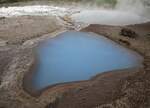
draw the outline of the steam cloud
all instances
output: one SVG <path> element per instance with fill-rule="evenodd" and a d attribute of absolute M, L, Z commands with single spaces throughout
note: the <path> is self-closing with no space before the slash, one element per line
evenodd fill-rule
<path fill-rule="evenodd" d="M 81 11 L 81 13 L 77 14 L 72 16 L 73 19 L 78 22 L 82 22 L 90 24 L 96 24 L 113 25 L 128 25 L 133 24 L 144 23 L 150 21 L 150 0 L 118 0 L 116 5 L 114 9 L 106 8 L 102 9 L 98 9 L 94 10 L 90 9 Z"/>
<path fill-rule="evenodd" d="M 146 17 L 150 18 L 150 0 L 118 0 L 118 2 L 116 6 L 116 9 L 123 10 L 121 11 L 131 12 L 135 13 L 144 17 Z"/>

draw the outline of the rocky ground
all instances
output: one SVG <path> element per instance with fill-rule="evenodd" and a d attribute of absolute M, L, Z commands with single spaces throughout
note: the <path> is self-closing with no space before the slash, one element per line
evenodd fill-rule
<path fill-rule="evenodd" d="M 18 17 L 8 18 L 4 18 L 0 20 L 1 25 L 0 28 L 0 80 L 0 107 L 5 108 L 17 108 L 15 107 L 24 108 L 32 108 L 36 106 L 40 108 L 41 108 L 46 105 L 46 103 L 54 101 L 53 97 L 58 94 L 57 93 L 53 93 L 47 97 L 45 99 L 42 95 L 42 101 L 40 98 L 36 98 L 32 96 L 31 96 L 23 90 L 23 79 L 25 74 L 30 71 L 30 70 L 35 62 L 33 50 L 33 47 L 35 47 L 39 41 L 52 37 L 61 32 L 65 30 L 59 27 L 63 26 L 59 24 L 57 18 L 52 16 L 45 17 L 39 16 L 20 16 Z"/>
<path fill-rule="evenodd" d="M 54 31 L 59 28 L 59 24 L 55 22 L 57 21 L 55 17 L 49 16 L 23 16 L 19 17 L 5 18 L 1 18 L 0 23 L 0 32 L 1 46 L 5 45 L 6 44 L 21 44 L 28 40 L 33 39 L 31 38 L 36 38 L 42 35 L 47 34 Z"/>
<path fill-rule="evenodd" d="M 3 108 L 68 108 L 150 108 L 150 46 L 150 23 L 139 24 L 121 27 L 121 26 L 90 25 L 87 27 L 82 29 L 81 31 L 88 32 L 92 32 L 103 35 L 109 38 L 126 47 L 134 50 L 141 54 L 144 58 L 143 67 L 135 68 L 137 69 L 118 70 L 114 72 L 109 72 L 103 73 L 87 81 L 65 84 L 47 88 L 39 94 L 35 94 L 31 91 L 25 88 L 24 81 L 24 76 L 27 74 L 31 74 L 32 69 L 35 64 L 35 56 L 33 50 L 36 45 L 41 41 L 55 36 L 60 33 L 70 29 L 74 29 L 79 30 L 77 24 L 72 23 L 68 17 L 57 18 L 53 16 L 18 16 L 20 17 L 6 18 L 4 17 L 0 18 L 0 83 L 0 107 Z"/>

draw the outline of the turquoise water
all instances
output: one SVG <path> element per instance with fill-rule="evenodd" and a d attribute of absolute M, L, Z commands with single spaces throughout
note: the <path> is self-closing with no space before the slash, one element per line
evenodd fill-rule
<path fill-rule="evenodd" d="M 50 85 L 67 82 L 86 80 L 98 74 L 98 73 L 115 70 L 135 67 L 140 65 L 142 61 L 142 57 L 136 53 L 127 49 L 104 37 L 93 33 L 89 33 L 70 31 L 61 34 L 54 38 L 52 38 L 44 42 L 38 46 L 36 52 L 38 59 L 38 63 L 32 79 L 32 85 L 35 89 L 39 90 L 44 88 Z"/>

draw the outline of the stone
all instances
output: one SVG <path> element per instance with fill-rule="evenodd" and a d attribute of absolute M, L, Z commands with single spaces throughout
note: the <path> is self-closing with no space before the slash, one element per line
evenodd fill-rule
<path fill-rule="evenodd" d="M 137 33 L 129 29 L 125 28 L 123 28 L 120 33 L 120 35 L 126 37 L 130 38 L 134 38 L 138 37 Z"/>
<path fill-rule="evenodd" d="M 120 42 L 126 44 L 124 45 L 130 46 L 130 43 L 129 42 L 125 40 L 119 39 Z"/>

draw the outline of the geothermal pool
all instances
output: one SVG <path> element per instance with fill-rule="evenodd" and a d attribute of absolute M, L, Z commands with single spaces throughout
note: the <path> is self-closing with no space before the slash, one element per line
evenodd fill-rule
<path fill-rule="evenodd" d="M 36 48 L 37 60 L 37 64 L 36 68 L 32 77 L 32 85 L 36 90 L 40 90 L 51 85 L 56 85 L 54 84 L 69 82 L 76 81 L 87 80 L 96 75 L 103 72 L 121 69 L 132 68 L 140 66 L 142 61 L 142 57 L 135 52 L 125 48 L 114 42 L 100 35 L 97 35 L 93 33 L 89 33 L 72 31 L 68 31 L 68 32 L 63 33 L 42 43 Z"/>

